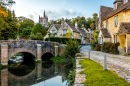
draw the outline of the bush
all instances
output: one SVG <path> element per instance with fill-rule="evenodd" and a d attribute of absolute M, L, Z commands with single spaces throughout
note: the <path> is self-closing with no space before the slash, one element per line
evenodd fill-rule
<path fill-rule="evenodd" d="M 45 41 L 50 41 L 57 42 L 61 43 L 66 44 L 66 41 L 70 41 L 68 40 L 72 38 L 66 38 L 54 37 L 49 37 L 51 38 L 46 38 Z M 80 42 L 81 44 L 81 40 L 79 39 L 71 39 L 73 40 L 77 40 L 79 44 Z"/>
<path fill-rule="evenodd" d="M 71 64 L 72 63 L 72 59 L 70 58 L 65 58 L 58 56 L 54 57 L 50 59 L 55 62 L 57 64 L 65 65 L 66 64 Z"/>
<path fill-rule="evenodd" d="M 70 71 L 68 75 L 67 80 L 70 82 L 70 86 L 73 86 L 75 78 L 75 71 Z"/>
<path fill-rule="evenodd" d="M 43 40 L 44 39 L 41 33 L 36 33 L 36 35 L 32 34 L 30 37 L 31 40 Z"/>
<path fill-rule="evenodd" d="M 101 45 L 96 45 L 96 51 L 101 51 Z"/>
<path fill-rule="evenodd" d="M 91 45 L 91 49 L 94 50 L 96 50 L 96 45 Z M 89 42 L 92 44 L 97 44 L 97 42 L 93 40 L 94 41 Z"/>
<path fill-rule="evenodd" d="M 76 53 L 80 53 L 80 48 L 82 47 L 80 47 L 78 42 L 76 41 L 78 40 L 74 40 L 70 39 L 67 43 L 66 41 L 65 51 L 64 49 L 64 56 L 67 58 L 74 58 L 76 54 Z"/>
<path fill-rule="evenodd" d="M 114 54 L 119 54 L 119 50 L 118 49 L 119 43 L 114 43 L 108 42 L 104 42 L 102 47 L 101 50 L 103 52 Z"/>

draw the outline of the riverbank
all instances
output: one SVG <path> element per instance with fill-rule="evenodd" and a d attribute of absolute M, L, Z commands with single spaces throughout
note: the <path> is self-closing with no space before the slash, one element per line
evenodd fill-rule
<path fill-rule="evenodd" d="M 99 64 L 91 60 L 86 59 L 79 62 L 82 64 L 82 68 L 86 69 L 85 70 L 80 72 L 81 74 L 85 74 L 86 75 L 86 79 L 88 80 L 85 80 L 84 85 L 87 86 L 107 86 L 105 85 L 112 86 L 129 86 L 130 84 L 130 83 L 127 82 L 123 79 L 119 77 L 118 76 L 117 74 L 109 70 L 105 71 L 103 70 L 103 66 L 102 66 Z"/>

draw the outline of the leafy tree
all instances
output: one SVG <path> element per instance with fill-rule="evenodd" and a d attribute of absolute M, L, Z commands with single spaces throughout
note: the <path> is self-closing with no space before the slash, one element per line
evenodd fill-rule
<path fill-rule="evenodd" d="M 7 11 L 8 15 L 8 16 L 3 18 L 6 23 L 4 24 L 4 28 L 6 28 L 2 30 L 1 35 L 1 39 L 7 40 L 8 39 L 16 39 L 18 34 L 18 27 L 17 20 L 15 16 L 14 11 L 13 13 L 9 10 Z"/>
<path fill-rule="evenodd" d="M 66 35 L 67 38 L 72 38 L 72 34 L 70 29 L 69 27 L 68 32 Z"/>
<path fill-rule="evenodd" d="M 95 28 L 95 24 L 93 23 L 90 24 L 91 30 L 94 30 Z"/>
<path fill-rule="evenodd" d="M 88 17 L 90 18 L 87 18 L 86 22 L 86 26 L 88 27 L 85 28 L 91 28 L 90 25 L 92 22 L 92 18 Z"/>
<path fill-rule="evenodd" d="M 40 23 L 37 23 L 32 29 L 32 34 L 36 35 L 37 33 L 41 33 L 43 37 L 47 34 L 47 30 L 46 32 L 44 25 L 43 27 Z"/>
<path fill-rule="evenodd" d="M 26 27 L 28 28 L 24 28 L 22 31 L 21 37 L 27 37 L 28 38 L 31 34 L 31 32 L 32 28 L 30 27 Z"/>
<path fill-rule="evenodd" d="M 0 17 L 7 17 L 8 15 L 6 12 L 6 10 L 0 6 Z"/>
<path fill-rule="evenodd" d="M 19 33 L 22 33 L 22 30 L 25 28 L 29 27 L 33 28 L 34 24 L 34 21 L 30 19 L 24 18 L 26 19 L 21 20 L 23 21 L 19 20 L 19 25 L 20 23 L 19 28 Z"/>
<path fill-rule="evenodd" d="M 95 31 L 94 34 L 95 41 L 98 42 L 98 39 L 99 31 Z"/>

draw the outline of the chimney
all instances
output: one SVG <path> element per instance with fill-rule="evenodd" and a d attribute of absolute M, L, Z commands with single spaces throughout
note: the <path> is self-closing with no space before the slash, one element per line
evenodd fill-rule
<path fill-rule="evenodd" d="M 84 29 L 84 24 L 82 24 L 82 29 Z"/>
<path fill-rule="evenodd" d="M 78 28 L 77 21 L 75 23 L 75 28 L 77 29 Z"/>

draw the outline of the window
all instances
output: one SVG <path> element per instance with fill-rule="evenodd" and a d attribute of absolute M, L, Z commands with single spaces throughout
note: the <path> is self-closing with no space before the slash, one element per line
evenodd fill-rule
<path fill-rule="evenodd" d="M 118 15 L 114 17 L 115 25 L 116 27 L 118 24 Z"/>
<path fill-rule="evenodd" d="M 55 32 L 55 30 L 52 30 L 53 35 Z"/>
<path fill-rule="evenodd" d="M 108 28 L 108 19 L 106 22 L 106 28 Z"/>
<path fill-rule="evenodd" d="M 117 26 L 118 24 L 118 15 L 116 16 L 117 18 L 116 17 L 117 20 Z"/>
<path fill-rule="evenodd" d="M 63 30 L 63 34 L 66 34 L 67 32 L 67 30 Z"/>

